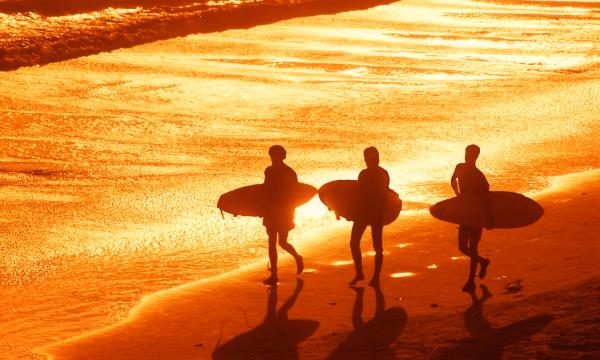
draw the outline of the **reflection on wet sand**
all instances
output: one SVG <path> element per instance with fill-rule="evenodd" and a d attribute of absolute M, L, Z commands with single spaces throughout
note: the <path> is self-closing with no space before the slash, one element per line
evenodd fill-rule
<path fill-rule="evenodd" d="M 478 298 L 475 290 L 471 290 L 469 294 L 472 300 L 472 306 L 465 310 L 464 315 L 464 320 L 465 326 L 470 335 L 470 339 L 462 342 L 459 346 L 444 351 L 438 358 L 441 359 L 501 359 L 504 347 L 511 345 L 531 337 L 540 331 L 553 320 L 553 316 L 547 314 L 537 315 L 505 326 L 500 328 L 493 328 L 488 322 L 483 313 L 483 305 L 492 295 L 485 285 L 481 285 L 482 292 L 482 296 Z"/>
<path fill-rule="evenodd" d="M 352 314 L 352 319 L 354 331 L 341 343 L 337 347 L 328 357 L 328 359 L 396 359 L 394 351 L 390 348 L 390 344 L 402 333 L 407 321 L 407 315 L 404 309 L 400 307 L 392 307 L 385 310 L 385 301 L 383 293 L 380 286 L 374 286 L 376 304 L 375 311 L 375 316 L 366 323 L 362 318 L 364 291 L 364 287 L 350 287 L 356 292 L 356 296 Z"/>
<path fill-rule="evenodd" d="M 299 319 L 290 320 L 287 313 L 294 305 L 303 287 L 303 280 L 298 278 L 295 290 L 277 312 L 277 283 L 268 289 L 267 311 L 263 323 L 251 330 L 241 334 L 223 344 L 218 344 L 213 354 L 213 359 L 225 359 L 229 360 L 236 359 L 270 358 L 275 359 L 298 359 L 297 345 L 314 333 L 319 326 L 319 322 L 313 320 Z"/>

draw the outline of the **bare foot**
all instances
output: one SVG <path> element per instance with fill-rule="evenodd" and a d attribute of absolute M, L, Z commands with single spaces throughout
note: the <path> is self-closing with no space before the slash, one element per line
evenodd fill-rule
<path fill-rule="evenodd" d="M 277 284 L 278 279 L 276 275 L 271 275 L 270 277 L 264 280 L 263 279 L 263 284 L 268 285 L 273 285 Z"/>
<path fill-rule="evenodd" d="M 369 285 L 369 286 L 376 287 L 378 287 L 380 285 L 380 281 L 378 277 L 374 277 L 370 280 Z"/>
<path fill-rule="evenodd" d="M 351 289 L 355 291 L 355 292 L 361 294 L 359 293 L 364 293 L 364 287 L 350 286 Z"/>
<path fill-rule="evenodd" d="M 298 256 L 296 259 L 297 270 L 297 274 L 301 274 L 302 273 L 304 269 L 304 266 L 303 257 L 299 255 Z"/>
<path fill-rule="evenodd" d="M 469 292 L 474 290 L 475 288 L 475 284 L 473 280 L 471 280 L 466 283 L 465 284 L 462 289 L 463 292 Z"/>
<path fill-rule="evenodd" d="M 364 280 L 364 275 L 362 274 L 357 274 L 349 284 L 351 286 L 355 285 L 358 281 Z"/>
<path fill-rule="evenodd" d="M 490 263 L 490 260 L 488 259 L 481 259 L 480 263 L 481 269 L 480 267 L 479 277 L 480 279 L 484 279 L 487 273 L 487 269 Z"/>

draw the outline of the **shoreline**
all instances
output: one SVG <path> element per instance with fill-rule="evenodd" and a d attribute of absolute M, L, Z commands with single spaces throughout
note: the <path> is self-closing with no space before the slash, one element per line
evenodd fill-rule
<path fill-rule="evenodd" d="M 197 314 L 205 307 L 209 318 L 193 320 L 196 328 L 203 329 L 215 339 L 219 327 L 216 319 L 224 315 L 224 309 L 237 309 L 236 300 L 240 292 L 249 303 L 244 303 L 246 315 L 256 323 L 264 315 L 265 287 L 259 282 L 266 273 L 262 268 L 264 260 L 227 273 L 158 292 L 143 297 L 122 322 L 56 343 L 34 349 L 34 352 L 46 356 L 50 359 L 76 358 L 78 353 L 94 358 L 95 354 L 102 358 L 102 349 L 113 349 L 118 354 L 123 346 L 133 350 L 128 355 L 121 352 L 123 358 L 135 357 L 152 358 L 153 351 L 149 353 L 147 339 L 157 335 L 152 324 L 160 323 L 163 336 L 169 334 L 169 328 L 175 333 L 180 333 L 189 326 L 163 326 L 173 321 L 173 317 L 185 315 L 185 308 Z M 460 258 L 444 262 L 441 255 L 459 255 L 453 244 L 445 244 L 442 252 L 422 249 L 423 241 L 434 237 L 453 239 L 455 234 L 454 226 L 425 216 L 412 214 L 410 226 L 404 222 L 402 216 L 384 235 L 386 255 L 382 277 L 382 288 L 388 303 L 400 304 L 409 311 L 409 316 L 429 316 L 433 312 L 456 311 L 465 301 L 459 287 L 466 272 L 466 262 Z M 296 305 L 293 313 L 308 314 L 316 312 L 323 315 L 323 305 L 327 314 L 338 321 L 322 323 L 318 332 L 305 343 L 311 343 L 323 338 L 327 332 L 340 327 L 340 319 L 349 320 L 353 294 L 347 289 L 346 282 L 352 273 L 351 265 L 346 264 L 350 254 L 345 254 L 346 239 L 332 243 L 325 240 L 327 233 L 322 238 L 303 245 L 301 251 L 307 260 L 308 272 L 303 275 L 306 289 L 302 291 L 301 299 L 316 298 L 322 304 Z M 529 251 L 544 237 L 540 233 L 554 234 L 558 238 L 564 237 L 563 231 L 543 228 L 546 217 L 554 218 L 553 211 L 562 207 L 573 207 L 577 201 L 590 202 L 582 194 L 593 195 L 598 186 L 593 182 L 600 177 L 598 169 L 555 177 L 548 188 L 536 192 L 535 197 L 546 208 L 546 214 L 537 224 L 517 230 L 522 246 Z M 490 275 L 486 280 L 493 293 L 500 293 L 506 284 L 518 279 L 510 270 L 516 266 L 505 259 L 495 260 L 498 256 L 493 253 L 510 251 L 499 241 L 513 233 L 500 230 L 485 233 L 481 246 L 483 255 L 492 253 L 492 265 Z M 551 292 L 599 275 L 594 273 L 581 279 L 583 272 L 576 268 L 570 272 L 580 276 L 576 279 L 560 276 L 549 281 L 535 270 L 527 272 L 525 291 L 505 297 L 496 295 L 490 299 L 491 303 L 519 301 L 550 290 L 545 286 L 552 285 Z M 289 256 L 281 258 L 282 278 L 277 290 L 286 293 L 293 287 L 292 265 Z M 370 246 L 367 233 L 363 239 L 363 254 L 367 277 L 372 266 L 368 252 Z M 191 352 L 205 354 L 207 340 Z M 543 265 L 538 256 L 528 267 L 535 269 Z M 171 358 L 189 358 L 189 347 L 183 355 L 168 353 Z M 390 278 L 391 274 L 413 273 L 413 276 Z M 248 328 L 241 318 L 232 321 L 242 328 Z M 415 282 L 421 278 L 429 286 L 423 289 Z M 527 258 L 528 251 L 513 255 L 517 258 Z M 423 261 L 435 264 L 433 269 L 424 268 Z M 411 242 L 395 243 L 398 238 Z M 440 273 L 448 272 L 443 278 L 436 275 Z M 550 267 L 561 269 L 560 263 Z M 412 290 L 418 289 L 419 294 L 411 294 Z M 407 251 L 412 260 L 404 258 Z M 594 251 L 588 251 L 587 256 L 593 256 Z M 586 190 L 576 189 L 583 185 Z M 348 323 L 340 328 L 347 329 Z M 412 230 L 412 237 L 406 234 Z M 235 336 L 235 330 L 229 337 Z"/>

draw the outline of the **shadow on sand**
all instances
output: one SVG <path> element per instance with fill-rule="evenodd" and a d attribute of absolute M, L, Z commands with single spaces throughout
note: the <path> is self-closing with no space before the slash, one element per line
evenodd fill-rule
<path fill-rule="evenodd" d="M 314 333 L 319 326 L 319 322 L 312 320 L 288 319 L 288 312 L 294 305 L 303 287 L 303 280 L 297 279 L 295 291 L 277 312 L 277 285 L 270 287 L 269 291 L 266 316 L 264 322 L 259 326 L 228 341 L 222 345 L 218 344 L 212 355 L 214 359 L 222 360 L 251 359 L 288 359 L 292 360 L 298 358 L 297 345 Z"/>
<path fill-rule="evenodd" d="M 348 336 L 327 358 L 328 360 L 351 359 L 396 359 L 394 351 L 390 348 L 390 344 L 401 334 L 407 322 L 407 315 L 404 309 L 400 307 L 392 307 L 385 310 L 385 302 L 382 290 L 379 286 L 373 287 L 375 294 L 375 299 L 376 303 L 375 316 L 366 323 L 362 319 L 364 288 L 360 287 L 351 287 L 356 293 L 355 302 L 353 308 L 352 319 L 354 330 Z"/>
<path fill-rule="evenodd" d="M 261 1 L 244 3 L 233 5 L 208 7 L 202 4 L 186 5 L 193 3 L 189 0 L 162 1 L 164 6 L 153 6 L 161 1 L 155 0 L 103 0 L 98 2 L 58 0 L 63 7 L 49 0 L 40 3 L 36 0 L 12 1 L 0 3 L 0 12 L 12 13 L 26 11 L 37 11 L 43 14 L 65 14 L 104 9 L 108 7 L 153 7 L 160 11 L 157 17 L 138 18 L 130 23 L 125 23 L 116 28 L 103 29 L 93 26 L 75 30 L 58 36 L 52 33 L 50 37 L 41 36 L 34 45 L 25 47 L 18 44 L 9 45 L 0 51 L 0 71 L 12 70 L 25 66 L 41 65 L 138 45 L 192 34 L 217 32 L 233 29 L 245 29 L 299 17 L 334 14 L 348 11 L 361 10 L 397 2 L 393 0 L 312 0 L 281 2 L 271 1 Z"/>
<path fill-rule="evenodd" d="M 472 306 L 467 309 L 464 313 L 464 320 L 465 326 L 471 338 L 463 341 L 461 345 L 443 352 L 437 359 L 502 359 L 503 347 L 508 346 L 527 339 L 538 333 L 552 321 L 554 316 L 546 314 L 534 316 L 511 324 L 500 328 L 492 328 L 486 319 L 483 313 L 483 303 L 492 296 L 485 285 L 480 285 L 483 293 L 479 299 L 477 296 L 475 290 L 469 291 L 472 301 Z"/>

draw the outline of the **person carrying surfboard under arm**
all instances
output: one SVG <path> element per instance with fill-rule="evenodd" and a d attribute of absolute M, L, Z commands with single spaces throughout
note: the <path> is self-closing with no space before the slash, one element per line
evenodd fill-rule
<path fill-rule="evenodd" d="M 301 257 L 292 245 L 288 243 L 288 232 L 295 227 L 294 221 L 295 207 L 293 203 L 294 191 L 298 183 L 297 175 L 293 169 L 284 163 L 286 156 L 286 151 L 282 145 L 275 145 L 269 148 L 269 155 L 271 159 L 272 165 L 266 168 L 264 184 L 265 190 L 265 212 L 263 218 L 263 224 L 265 227 L 268 235 L 269 249 L 269 256 L 271 276 L 263 281 L 266 284 L 276 284 L 278 280 L 277 270 L 278 266 L 277 241 L 282 248 L 293 256 L 297 265 L 297 274 L 301 274 L 304 268 L 302 255 Z"/>
<path fill-rule="evenodd" d="M 493 221 L 490 196 L 489 195 L 489 184 L 485 176 L 476 166 L 476 161 L 480 153 L 480 148 L 473 144 L 466 147 L 465 152 L 465 162 L 457 164 L 451 179 L 451 186 L 457 196 L 468 193 L 481 195 L 487 219 L 486 229 L 493 229 Z M 479 278 L 483 279 L 486 275 L 487 269 L 490 263 L 489 259 L 483 257 L 478 254 L 478 246 L 482 233 L 482 228 L 461 224 L 458 230 L 458 244 L 459 250 L 470 258 L 470 264 L 469 277 L 462 290 L 467 292 L 472 290 L 476 287 L 474 280 L 478 263 L 480 266 Z"/>
<path fill-rule="evenodd" d="M 383 248 L 382 244 L 383 218 L 385 207 L 386 196 L 389 188 L 390 178 L 388 172 L 379 165 L 379 151 L 374 147 L 369 147 L 364 150 L 364 158 L 367 168 L 361 171 L 358 178 L 359 193 L 356 211 L 356 216 L 352 227 L 350 245 L 353 261 L 355 266 L 356 274 L 349 285 L 354 285 L 359 281 L 364 279 L 360 242 L 363 234 L 367 226 L 371 227 L 373 246 L 375 253 L 375 264 L 374 273 L 369 285 L 374 286 L 378 286 L 383 263 Z"/>

